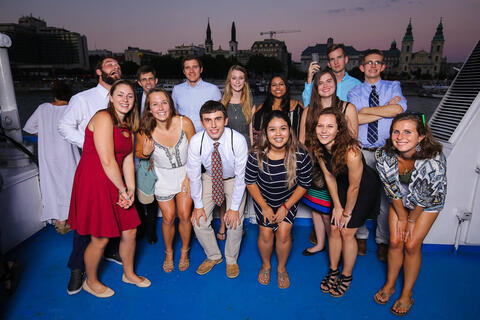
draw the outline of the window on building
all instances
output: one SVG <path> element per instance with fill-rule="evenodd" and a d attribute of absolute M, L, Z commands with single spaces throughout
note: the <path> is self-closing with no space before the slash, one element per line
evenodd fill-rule
<path fill-rule="evenodd" d="M 406 48 L 407 53 L 408 52 L 410 51 L 410 47 L 408 45 Z"/>
<path fill-rule="evenodd" d="M 440 45 L 438 45 L 437 48 L 437 52 L 440 52 Z"/>
<path fill-rule="evenodd" d="M 405 57 L 405 62 L 408 62 L 408 56 Z"/>
<path fill-rule="evenodd" d="M 435 58 L 435 62 L 438 62 L 439 57 L 437 55 Z"/>

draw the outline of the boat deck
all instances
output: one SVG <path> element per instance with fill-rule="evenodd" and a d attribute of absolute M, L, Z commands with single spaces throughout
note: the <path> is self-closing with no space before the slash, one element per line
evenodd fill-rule
<path fill-rule="evenodd" d="M 272 272 L 271 285 L 263 286 L 257 282 L 257 275 L 260 265 L 256 242 L 259 227 L 246 223 L 247 232 L 243 242 L 239 258 L 240 274 L 237 279 L 228 279 L 225 274 L 225 262 L 218 265 L 209 273 L 203 276 L 196 275 L 195 270 L 205 257 L 197 239 L 192 240 L 191 267 L 185 272 L 178 271 L 180 239 L 176 239 L 175 270 L 167 275 L 162 269 L 164 250 L 162 240 L 154 245 L 147 244 L 145 239 L 137 244 L 136 269 L 139 274 L 147 276 L 152 282 L 152 287 L 143 289 L 121 282 L 122 269 L 118 264 L 102 261 L 100 279 L 116 291 L 113 297 L 106 299 L 98 299 L 83 291 L 73 296 L 67 295 L 66 288 L 69 277 L 69 270 L 66 265 L 71 248 L 73 232 L 63 236 L 56 233 L 52 226 L 47 227 L 11 251 L 7 257 L 17 259 L 21 266 L 20 284 L 13 296 L 7 297 L 0 292 L 0 319 L 226 319 L 396 319 L 389 309 L 401 290 L 397 284 L 397 292 L 386 306 L 377 305 L 372 298 L 385 279 L 386 265 L 376 259 L 374 239 L 370 236 L 367 255 L 358 257 L 350 290 L 341 298 L 334 298 L 320 291 L 319 283 L 328 270 L 328 254 L 324 252 L 308 257 L 301 255 L 302 250 L 308 246 L 309 222 L 298 220 L 292 231 L 294 239 L 291 254 L 287 265 L 292 285 L 286 290 L 277 289 L 276 272 Z M 441 246 L 425 246 L 421 272 L 414 291 L 415 304 L 408 315 L 409 319 L 480 319 L 480 278 L 477 273 L 480 266 L 480 253 L 464 249 L 455 254 Z M 272 257 L 272 271 L 276 266 L 276 259 Z M 158 224 L 158 234 L 162 235 Z"/>

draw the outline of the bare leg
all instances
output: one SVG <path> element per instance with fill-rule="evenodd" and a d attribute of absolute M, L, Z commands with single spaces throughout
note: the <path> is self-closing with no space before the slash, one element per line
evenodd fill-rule
<path fill-rule="evenodd" d="M 317 240 L 317 244 L 314 246 L 307 249 L 309 252 L 314 253 L 323 250 L 325 246 L 325 228 L 324 221 L 322 217 L 323 216 L 320 212 L 312 211 L 312 219 L 316 236 Z"/>
<path fill-rule="evenodd" d="M 259 234 L 257 242 L 259 251 L 262 261 L 262 268 L 269 270 L 271 269 L 271 257 L 273 249 L 274 238 L 274 234 L 272 229 L 267 227 L 259 226 Z"/>
<path fill-rule="evenodd" d="M 434 213 L 430 212 L 423 212 L 416 221 L 412 237 L 407 240 L 405 247 L 404 270 L 404 284 L 401 295 L 395 304 L 397 306 L 397 302 L 401 302 L 402 305 L 409 304 L 412 295 L 412 291 L 420 270 L 422 257 L 421 256 L 421 247 L 423 242 L 431 227 L 435 221 L 438 215 L 438 211 Z M 396 310 L 401 312 L 404 310 Z"/>
<path fill-rule="evenodd" d="M 329 251 L 330 265 L 330 269 L 335 270 L 337 270 L 342 250 L 342 241 L 339 229 L 335 225 L 331 225 L 330 231 L 329 242 Z"/>
<path fill-rule="evenodd" d="M 291 248 L 292 243 L 291 232 L 292 224 L 282 221 L 279 225 L 275 235 L 276 237 L 276 252 L 278 261 L 277 272 L 286 272 L 286 264 Z"/>
<path fill-rule="evenodd" d="M 175 201 L 176 200 L 172 199 L 167 201 L 162 202 L 158 202 L 160 208 L 162 212 L 162 232 L 164 240 L 166 257 L 165 256 L 165 261 L 167 261 L 169 265 L 173 264 L 173 241 L 175 233 L 175 226 L 174 222 L 175 218 Z"/>
<path fill-rule="evenodd" d="M 216 234 L 217 239 L 221 240 L 225 240 L 226 238 L 226 227 L 224 219 L 225 218 L 226 208 L 226 201 L 224 201 L 222 205 L 219 208 L 220 226 L 217 235 Z"/>
<path fill-rule="evenodd" d="M 122 234 L 119 247 L 119 253 L 122 259 L 123 265 L 124 273 L 128 280 L 133 281 L 131 282 L 137 283 L 143 281 L 134 271 L 134 260 L 136 244 L 136 229 L 131 229 L 129 230 L 122 231 Z"/>
<path fill-rule="evenodd" d="M 179 231 L 182 242 L 182 258 L 185 254 L 188 258 L 188 252 L 190 245 L 191 232 L 192 228 L 190 217 L 191 214 L 192 200 L 189 194 L 183 192 L 176 195 L 176 199 L 177 209 L 180 222 L 179 223 Z"/>
<path fill-rule="evenodd" d="M 331 224 L 330 220 L 331 218 L 330 216 L 325 214 L 321 214 L 321 215 L 323 222 L 325 230 L 327 237 L 331 236 L 330 235 L 331 229 Z"/>
<path fill-rule="evenodd" d="M 106 246 L 109 240 L 109 238 L 91 236 L 91 240 L 86 249 L 84 255 L 85 270 L 87 275 L 87 282 L 89 287 L 93 290 L 98 293 L 103 293 L 108 288 L 99 281 L 97 273 L 99 263 L 103 255 Z"/>
<path fill-rule="evenodd" d="M 344 228 L 341 232 L 342 244 L 343 266 L 342 274 L 348 276 L 352 275 L 354 265 L 356 260 L 358 248 L 357 247 L 357 242 L 355 238 L 355 234 L 358 228 Z"/>

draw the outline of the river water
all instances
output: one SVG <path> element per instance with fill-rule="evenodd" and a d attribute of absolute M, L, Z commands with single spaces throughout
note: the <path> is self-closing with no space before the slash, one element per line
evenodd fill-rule
<path fill-rule="evenodd" d="M 39 91 L 37 92 L 20 92 L 16 95 L 21 125 L 23 126 L 30 116 L 41 103 L 54 101 L 50 92 L 46 91 Z M 421 112 L 425 114 L 427 119 L 429 119 L 437 107 L 441 100 L 437 98 L 429 98 L 414 96 L 407 96 L 408 111 Z M 264 96 L 254 96 L 254 103 L 257 105 L 264 100 Z M 294 98 L 301 100 L 301 96 L 291 96 Z"/>

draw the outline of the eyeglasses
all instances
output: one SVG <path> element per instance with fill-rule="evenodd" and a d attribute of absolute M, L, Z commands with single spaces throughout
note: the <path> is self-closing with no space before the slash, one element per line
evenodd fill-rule
<path fill-rule="evenodd" d="M 369 66 L 375 65 L 373 66 L 383 65 L 384 63 L 385 62 L 375 60 L 375 61 L 370 60 L 365 62 L 364 61 L 364 65 L 371 65 Z"/>
<path fill-rule="evenodd" d="M 142 83 L 148 82 L 152 82 L 156 79 L 152 77 L 148 78 L 144 78 L 140 79 L 141 84 Z"/>

